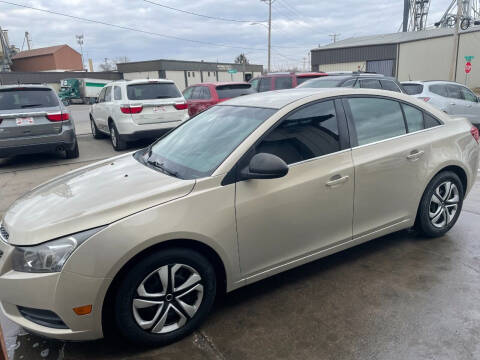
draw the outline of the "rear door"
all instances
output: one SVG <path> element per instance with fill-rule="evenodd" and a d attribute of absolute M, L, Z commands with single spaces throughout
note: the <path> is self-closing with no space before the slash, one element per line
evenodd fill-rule
<path fill-rule="evenodd" d="M 480 123 L 480 104 L 477 96 L 471 91 L 467 88 L 462 86 L 461 89 L 463 97 L 467 107 L 468 117 L 471 123 L 477 125 L 477 127 Z"/>
<path fill-rule="evenodd" d="M 168 82 L 150 81 L 145 83 L 135 83 L 126 86 L 127 90 L 127 96 L 130 108 L 140 109 L 131 113 L 133 121 L 137 124 L 150 124 L 176 122 L 183 119 L 187 110 L 184 106 L 185 100 L 181 93 L 173 82 Z"/>
<path fill-rule="evenodd" d="M 23 87 L 19 88 L 8 88 L 0 90 L 0 139 L 4 139 L 45 135 L 52 135 L 60 133 L 62 128 L 61 116 L 61 109 L 59 101 L 53 90 L 41 87 Z"/>
<path fill-rule="evenodd" d="M 461 85 L 451 84 L 447 84 L 445 87 L 447 91 L 448 95 L 448 102 L 449 102 L 448 106 L 450 110 L 448 113 L 458 116 L 470 118 L 469 113 L 469 103 L 464 100 L 462 89 Z"/>

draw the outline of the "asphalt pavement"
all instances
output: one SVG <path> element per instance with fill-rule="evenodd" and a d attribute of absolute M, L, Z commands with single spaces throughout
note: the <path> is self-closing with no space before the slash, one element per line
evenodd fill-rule
<path fill-rule="evenodd" d="M 480 244 L 477 237 L 480 232 L 480 182 L 477 182 L 466 201 L 458 223 L 446 236 L 436 239 L 425 239 L 410 231 L 402 231 L 367 243 L 270 278 L 228 294 L 198 331 L 178 343 L 158 349 L 148 349 L 130 346 L 117 339 L 77 343 L 67 343 L 44 339 L 26 333 L 0 315 L 0 322 L 4 330 L 11 359 L 126 359 L 233 359 L 379 359 L 480 359 Z M 19 196 L 43 181 L 85 164 L 117 154 L 112 149 L 108 139 L 94 140 L 89 133 L 88 108 L 84 106 L 72 106 L 78 133 L 86 132 L 79 136 L 80 159 L 66 160 L 50 155 L 19 157 L 0 162 L 0 215 Z"/>

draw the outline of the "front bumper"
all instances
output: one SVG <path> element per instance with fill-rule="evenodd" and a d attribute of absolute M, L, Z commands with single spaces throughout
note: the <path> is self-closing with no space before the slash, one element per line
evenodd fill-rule
<path fill-rule="evenodd" d="M 0 308 L 9 319 L 29 331 L 47 337 L 66 340 L 91 340 L 103 338 L 101 311 L 105 294 L 103 290 L 110 281 L 109 279 L 89 277 L 65 271 L 58 273 L 40 274 L 20 273 L 12 270 L 10 256 L 14 248 L 0 240 L 0 251 L 4 252 L 0 260 Z M 49 310 L 58 316 L 66 326 L 62 328 L 41 325 L 25 317 L 19 310 L 19 306 L 27 308 L 42 310 Z M 91 314 L 79 316 L 74 313 L 73 308 L 90 304 L 94 305 Z"/>

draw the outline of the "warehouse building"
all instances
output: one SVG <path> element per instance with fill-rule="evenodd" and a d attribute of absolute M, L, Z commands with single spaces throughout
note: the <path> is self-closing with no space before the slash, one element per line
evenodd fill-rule
<path fill-rule="evenodd" d="M 453 29 L 447 28 L 442 28 L 415 32 L 407 32 L 352 38 L 347 39 L 311 50 L 312 71 L 363 71 L 374 72 L 396 77 L 401 81 L 414 80 L 449 80 L 454 47 Z M 457 60 L 455 66 L 455 80 L 472 88 L 480 87 L 480 27 L 476 27 L 461 32 L 458 41 Z M 465 71 L 466 58 L 471 56 L 472 71 L 467 75 Z"/>
<path fill-rule="evenodd" d="M 261 74 L 263 70 L 263 65 L 224 63 L 198 61 L 165 60 L 161 59 L 158 60 L 122 63 L 117 64 L 117 70 L 123 74 L 124 79 L 129 80 L 144 78 L 161 78 L 173 80 L 182 92 L 188 86 L 204 82 L 246 81 Z"/>
<path fill-rule="evenodd" d="M 34 49 L 20 52 L 13 56 L 12 61 L 12 71 L 18 71 L 30 72 L 41 71 L 83 71 L 81 54 L 67 45 L 54 46 Z"/>

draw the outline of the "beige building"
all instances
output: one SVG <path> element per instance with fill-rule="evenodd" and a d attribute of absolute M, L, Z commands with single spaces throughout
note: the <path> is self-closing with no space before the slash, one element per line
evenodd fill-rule
<path fill-rule="evenodd" d="M 370 71 L 396 77 L 401 81 L 412 80 L 450 80 L 450 70 L 452 66 L 452 59 L 456 59 L 453 65 L 455 70 L 455 80 L 472 88 L 480 87 L 480 27 L 473 27 L 466 31 L 462 31 L 458 39 L 458 52 L 454 58 L 453 52 L 455 43 L 452 29 L 448 28 L 434 29 L 415 32 L 398 33 L 345 39 L 332 44 L 311 50 L 312 64 L 312 71 Z M 466 56 L 474 56 L 471 61 L 472 70 L 467 76 L 465 72 Z"/>

